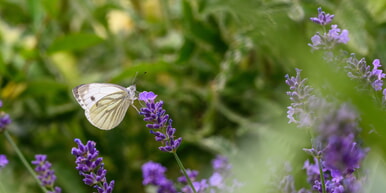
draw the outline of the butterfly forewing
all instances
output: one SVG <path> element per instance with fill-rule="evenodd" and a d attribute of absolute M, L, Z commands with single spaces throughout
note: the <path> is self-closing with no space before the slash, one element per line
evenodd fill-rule
<path fill-rule="evenodd" d="M 129 106 L 133 103 L 136 98 L 134 93 L 134 96 L 129 95 L 128 90 L 125 88 L 118 85 L 105 83 L 91 83 L 77 86 L 73 89 L 73 93 L 78 102 L 85 110 L 85 114 L 87 118 L 92 124 L 100 129 L 109 130 L 115 127 L 122 121 Z M 135 90 L 135 85 L 128 88 L 133 87 Z"/>
<path fill-rule="evenodd" d="M 104 97 L 112 93 L 126 91 L 126 89 L 125 88 L 118 85 L 105 83 L 94 83 L 90 84 L 83 84 L 78 86 L 73 89 L 73 94 L 76 99 L 83 109 L 89 109 L 98 101 Z"/>

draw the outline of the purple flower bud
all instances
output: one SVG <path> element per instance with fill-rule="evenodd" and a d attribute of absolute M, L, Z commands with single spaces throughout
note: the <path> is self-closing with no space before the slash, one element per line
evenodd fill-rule
<path fill-rule="evenodd" d="M 334 17 L 334 15 L 326 14 L 323 10 L 322 12 L 322 8 L 318 8 L 318 17 L 311 17 L 310 20 L 315 23 L 318 24 L 322 25 L 326 25 L 330 23 Z"/>

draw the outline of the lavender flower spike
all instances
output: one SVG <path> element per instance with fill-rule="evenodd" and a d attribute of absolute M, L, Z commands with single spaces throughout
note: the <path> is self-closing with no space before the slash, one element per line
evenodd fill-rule
<path fill-rule="evenodd" d="M 322 8 L 318 8 L 318 17 L 311 17 L 310 20 L 315 23 L 318 24 L 322 25 L 326 25 L 330 23 L 331 23 L 331 22 L 334 17 L 334 15 L 328 14 L 326 14 L 323 10 L 322 12 Z"/>
<path fill-rule="evenodd" d="M 51 168 L 52 164 L 46 160 L 48 156 L 39 154 L 34 156 L 36 160 L 35 160 L 31 162 L 33 165 L 36 165 L 35 170 L 38 175 L 38 179 L 41 181 L 41 185 L 53 191 L 48 191 L 48 193 L 61 193 L 61 188 L 57 187 L 58 186 L 54 187 L 54 185 L 56 178 L 54 171 Z"/>
<path fill-rule="evenodd" d="M 149 123 L 145 125 L 150 129 L 150 133 L 154 135 L 156 141 L 160 141 L 164 146 L 159 147 L 160 150 L 166 152 L 175 152 L 181 143 L 182 138 L 175 139 L 174 133 L 176 132 L 176 129 L 172 127 L 172 119 L 169 119 L 169 116 L 163 108 L 163 101 L 154 102 L 157 96 L 152 92 L 145 91 L 140 93 L 138 99 L 145 102 L 146 106 L 140 109 L 140 114 L 144 116 L 144 121 Z"/>
<path fill-rule="evenodd" d="M 83 182 L 87 185 L 91 186 L 96 189 L 97 189 L 98 193 L 111 193 L 114 187 L 114 179 L 109 183 L 107 182 L 106 175 L 107 171 L 104 167 L 103 158 L 98 156 L 100 152 L 95 148 L 96 144 L 95 142 L 90 140 L 84 145 L 79 138 L 74 140 L 78 145 L 78 148 L 72 148 L 71 152 L 76 158 L 75 164 L 77 164 L 76 169 L 80 172 L 78 173 L 84 177 Z"/>
<path fill-rule="evenodd" d="M 288 124 L 289 123 L 295 123 L 299 125 L 297 126 L 303 127 L 307 127 L 312 125 L 312 117 L 310 116 L 311 112 L 308 112 L 304 109 L 309 109 L 305 107 L 308 103 L 313 95 L 312 94 L 313 89 L 310 86 L 306 85 L 307 78 L 302 79 L 300 76 L 301 71 L 300 69 L 296 69 L 297 75 L 296 73 L 296 77 L 291 77 L 287 74 L 285 77 L 286 79 L 286 84 L 290 86 L 290 91 L 287 91 L 286 95 L 290 96 L 290 100 L 292 101 L 291 105 L 288 107 L 287 116 L 289 120 Z"/>

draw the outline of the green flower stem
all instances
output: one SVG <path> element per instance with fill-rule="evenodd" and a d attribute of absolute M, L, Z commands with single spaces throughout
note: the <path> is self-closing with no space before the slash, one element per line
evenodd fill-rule
<path fill-rule="evenodd" d="M 180 168 L 183 173 L 183 174 L 187 180 L 187 181 L 189 185 L 192 189 L 194 193 L 197 193 L 188 175 L 187 174 L 185 169 L 180 159 L 179 158 L 179 157 L 176 152 L 173 152 L 173 154 Z"/>
<path fill-rule="evenodd" d="M 34 171 L 30 165 L 27 161 L 22 153 L 13 140 L 9 134 L 7 130 L 5 130 L 4 133 L 5 136 L 8 141 L 14 149 L 17 154 L 24 165 L 34 178 L 39 185 L 43 192 L 47 193 L 47 189 L 41 185 L 41 182 L 36 175 Z"/>
<path fill-rule="evenodd" d="M 322 167 L 320 156 L 317 156 L 318 163 L 320 174 L 321 183 L 322 189 L 322 193 L 326 193 L 325 182 L 324 173 Z"/>

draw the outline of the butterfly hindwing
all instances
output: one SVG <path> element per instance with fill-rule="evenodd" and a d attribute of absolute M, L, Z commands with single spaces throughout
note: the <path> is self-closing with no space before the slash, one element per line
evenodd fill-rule
<path fill-rule="evenodd" d="M 128 99 L 128 94 L 125 92 L 116 92 L 105 96 L 94 104 L 91 108 L 85 111 L 86 116 L 89 121 L 95 126 L 101 129 L 105 130 L 109 130 L 117 126 L 123 119 L 129 106 L 134 102 Z"/>

